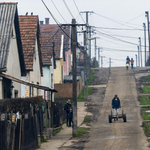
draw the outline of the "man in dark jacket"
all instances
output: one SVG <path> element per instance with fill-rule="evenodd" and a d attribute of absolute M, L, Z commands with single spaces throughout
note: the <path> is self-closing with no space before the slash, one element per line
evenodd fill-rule
<path fill-rule="evenodd" d="M 68 115 L 69 123 L 69 127 L 71 127 L 71 122 L 73 126 L 73 111 L 71 107 L 70 106 L 70 110 Z"/>
<path fill-rule="evenodd" d="M 117 116 L 118 116 L 120 105 L 121 107 L 120 103 L 120 100 L 116 94 L 115 96 L 112 100 L 112 107 L 114 110 L 114 115 L 115 117 L 117 112 Z M 117 119 L 118 121 L 118 118 Z M 115 122 L 115 119 L 114 120 Z"/>
<path fill-rule="evenodd" d="M 72 106 L 69 98 L 66 104 L 65 103 L 64 109 L 66 112 L 66 116 L 67 114 L 66 119 L 66 124 L 68 127 L 68 123 L 69 121 L 68 117 L 70 110 L 70 109 Z"/>
<path fill-rule="evenodd" d="M 130 67 L 130 59 L 129 56 L 127 56 L 126 61 L 126 63 L 128 63 Z"/>

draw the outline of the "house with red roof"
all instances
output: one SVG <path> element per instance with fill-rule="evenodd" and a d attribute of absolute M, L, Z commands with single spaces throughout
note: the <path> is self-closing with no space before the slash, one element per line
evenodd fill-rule
<path fill-rule="evenodd" d="M 2 2 L 4 3 L 0 3 L 0 99 L 13 98 L 21 97 L 21 84 L 17 82 L 14 82 L 12 79 L 16 78 L 21 80 L 21 76 L 25 76 L 26 74 L 26 69 L 24 59 L 23 51 L 21 41 L 19 26 L 18 16 L 17 3 L 8 3 Z"/>
<path fill-rule="evenodd" d="M 40 29 L 42 37 L 41 39 L 42 55 L 42 60 L 45 65 L 48 63 L 49 65 L 50 63 L 50 59 L 53 55 L 54 60 L 53 63 L 55 62 L 54 77 L 54 84 L 61 83 L 65 82 L 64 81 L 64 77 L 65 75 L 69 75 L 69 73 L 71 70 L 71 54 L 70 37 L 68 36 L 72 35 L 70 33 L 70 27 L 67 27 L 63 29 L 66 32 L 64 33 L 57 24 L 49 24 L 49 21 L 47 17 L 45 23 L 47 24 L 40 24 Z"/>
<path fill-rule="evenodd" d="M 22 80 L 32 83 L 41 85 L 42 67 L 42 63 L 41 50 L 39 38 L 40 38 L 40 32 L 39 19 L 37 15 L 30 14 L 32 15 L 20 15 L 19 18 L 19 22 L 21 37 L 22 47 L 23 51 L 24 59 L 26 70 L 26 76 L 22 76 Z M 31 87 L 32 89 L 27 85 L 21 85 L 21 96 L 24 97 L 29 97 L 29 95 L 34 96 L 40 95 L 41 94 L 40 90 L 33 87 Z M 29 93 L 30 92 L 32 93 Z"/>

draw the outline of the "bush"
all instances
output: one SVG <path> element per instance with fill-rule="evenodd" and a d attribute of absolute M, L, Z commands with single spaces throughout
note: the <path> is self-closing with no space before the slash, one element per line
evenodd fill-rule
<path fill-rule="evenodd" d="M 42 105 L 43 107 L 45 101 L 44 100 L 42 97 L 43 96 L 38 96 L 38 97 L 22 98 L 14 98 L 10 99 L 0 100 L 0 112 L 4 113 L 8 113 L 12 111 L 15 113 L 17 113 L 19 111 L 21 113 L 25 113 L 29 111 L 30 109 L 30 104 L 32 104 L 32 106 L 36 106 L 38 108 L 42 108 Z"/>

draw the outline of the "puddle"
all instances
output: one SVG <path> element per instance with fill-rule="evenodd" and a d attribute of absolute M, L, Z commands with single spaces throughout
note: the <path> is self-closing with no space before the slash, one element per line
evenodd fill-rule
<path fill-rule="evenodd" d="M 104 139 L 117 139 L 128 138 L 125 136 L 111 136 L 107 138 Z"/>

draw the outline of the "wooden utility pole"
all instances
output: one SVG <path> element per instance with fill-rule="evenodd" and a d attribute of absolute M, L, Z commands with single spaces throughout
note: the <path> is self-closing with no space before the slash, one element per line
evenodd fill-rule
<path fill-rule="evenodd" d="M 86 90 L 85 92 L 86 88 L 86 80 L 87 76 L 86 71 L 87 67 L 86 69 L 86 31 L 84 31 L 84 104 L 85 106 L 86 94 Z"/>
<path fill-rule="evenodd" d="M 72 42 L 73 58 L 73 134 L 72 132 L 73 136 L 76 134 L 77 134 L 77 87 L 76 72 L 76 47 L 77 43 L 76 39 L 77 41 L 76 36 L 76 20 L 74 19 L 72 19 Z"/>

